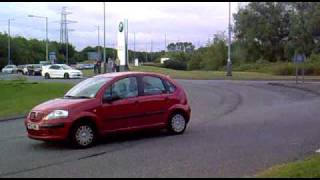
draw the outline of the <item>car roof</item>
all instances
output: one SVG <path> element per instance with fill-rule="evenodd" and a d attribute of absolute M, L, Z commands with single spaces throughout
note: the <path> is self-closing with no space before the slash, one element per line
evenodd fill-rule
<path fill-rule="evenodd" d="M 164 78 L 167 77 L 166 75 L 158 73 L 144 72 L 139 72 L 132 71 L 128 72 L 116 72 L 103 74 L 95 76 L 93 77 L 102 77 L 111 78 L 120 77 L 132 75 L 149 75 L 153 76 L 152 75 Z"/>

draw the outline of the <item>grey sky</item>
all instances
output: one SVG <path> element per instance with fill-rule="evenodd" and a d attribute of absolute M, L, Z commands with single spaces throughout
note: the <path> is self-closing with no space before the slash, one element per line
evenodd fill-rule
<path fill-rule="evenodd" d="M 179 41 L 192 41 L 196 46 L 205 44 L 208 40 L 214 34 L 220 31 L 227 31 L 228 19 L 228 2 L 154 2 L 150 3 L 142 2 L 106 2 L 106 41 L 107 47 L 115 47 L 117 32 L 118 22 L 124 18 L 128 18 L 129 22 L 129 48 L 133 49 L 133 31 L 136 35 L 136 50 L 150 50 L 150 42 L 153 41 L 153 51 L 164 49 L 164 34 L 167 33 L 167 43 Z M 11 28 L 11 34 L 24 36 L 30 38 L 45 39 L 45 19 L 29 18 L 27 14 L 31 14 L 49 17 L 49 39 L 59 41 L 60 35 L 59 26 L 60 13 L 63 6 L 66 6 L 68 11 L 73 13 L 68 15 L 68 19 L 77 21 L 77 23 L 69 25 L 70 29 L 76 30 L 69 33 L 70 42 L 79 50 L 89 45 L 96 46 L 98 42 L 96 25 L 100 25 L 100 44 L 103 45 L 103 2 L 0 2 L 0 32 L 7 31 L 7 18 L 14 18 Z M 239 3 L 232 2 L 232 13 L 237 11 Z"/>

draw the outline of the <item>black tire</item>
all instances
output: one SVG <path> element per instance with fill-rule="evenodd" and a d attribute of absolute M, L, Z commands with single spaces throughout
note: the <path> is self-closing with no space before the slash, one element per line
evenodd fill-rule
<path fill-rule="evenodd" d="M 72 147 L 74 148 L 81 149 L 92 147 L 96 142 L 97 138 L 97 133 L 96 129 L 91 123 L 85 122 L 80 122 L 82 123 L 78 123 L 73 126 L 70 132 L 69 138 L 69 142 L 70 142 Z M 83 133 L 85 134 L 81 138 L 80 134 Z M 83 137 L 86 136 L 88 137 Z M 82 138 L 84 139 L 81 139 Z"/>
<path fill-rule="evenodd" d="M 64 74 L 64 79 L 69 79 L 69 74 L 67 73 Z"/>
<path fill-rule="evenodd" d="M 182 113 L 176 112 L 178 113 L 173 113 L 170 117 L 167 127 L 168 131 L 172 134 L 183 134 L 185 131 L 187 127 L 187 123 L 188 123 L 186 118 Z"/>
<path fill-rule="evenodd" d="M 45 79 L 50 79 L 50 77 L 49 73 L 46 73 L 45 75 Z"/>

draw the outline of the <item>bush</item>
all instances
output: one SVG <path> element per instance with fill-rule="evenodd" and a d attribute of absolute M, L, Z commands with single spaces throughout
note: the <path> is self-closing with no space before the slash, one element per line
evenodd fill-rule
<path fill-rule="evenodd" d="M 320 63 L 320 54 L 318 54 L 312 53 L 308 60 L 306 60 L 310 63 Z"/>
<path fill-rule="evenodd" d="M 202 60 L 200 55 L 199 54 L 195 54 L 197 55 L 192 56 L 190 61 L 188 62 L 187 67 L 188 70 L 199 70 L 200 68 L 200 64 Z"/>
<path fill-rule="evenodd" d="M 176 60 L 168 60 L 164 62 L 164 67 L 167 68 L 178 70 L 186 70 L 187 68 L 187 64 L 184 62 Z"/>
<path fill-rule="evenodd" d="M 159 63 L 143 63 L 143 66 L 149 66 L 160 67 L 164 67 L 164 65 Z"/>
<path fill-rule="evenodd" d="M 295 75 L 295 65 L 292 63 L 285 63 L 281 64 L 279 63 L 278 65 L 273 68 L 273 74 L 278 75 Z"/>
<path fill-rule="evenodd" d="M 288 63 L 284 64 L 280 64 L 276 67 L 273 70 L 273 74 L 278 75 L 295 75 L 296 71 L 296 65 L 293 63 Z M 316 76 L 320 75 L 320 63 L 316 63 L 308 62 L 304 64 L 305 73 L 303 74 L 307 75 Z M 301 64 L 298 65 L 299 70 L 299 74 L 301 74 L 302 68 L 303 65 Z"/>

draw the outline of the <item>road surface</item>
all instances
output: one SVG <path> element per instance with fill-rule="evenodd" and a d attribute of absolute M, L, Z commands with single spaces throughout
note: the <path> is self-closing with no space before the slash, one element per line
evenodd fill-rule
<path fill-rule="evenodd" d="M 83 150 L 75 150 L 59 143 L 48 143 L 27 139 L 22 119 L 0 122 L 0 177 L 247 177 L 276 164 L 295 160 L 306 156 L 320 148 L 320 98 L 319 94 L 299 89 L 274 86 L 264 81 L 204 81 L 178 80 L 187 91 L 192 109 L 192 116 L 191 121 L 184 135 L 170 136 L 165 131 L 153 132 L 145 132 L 106 137 L 104 141 L 92 148 Z"/>

